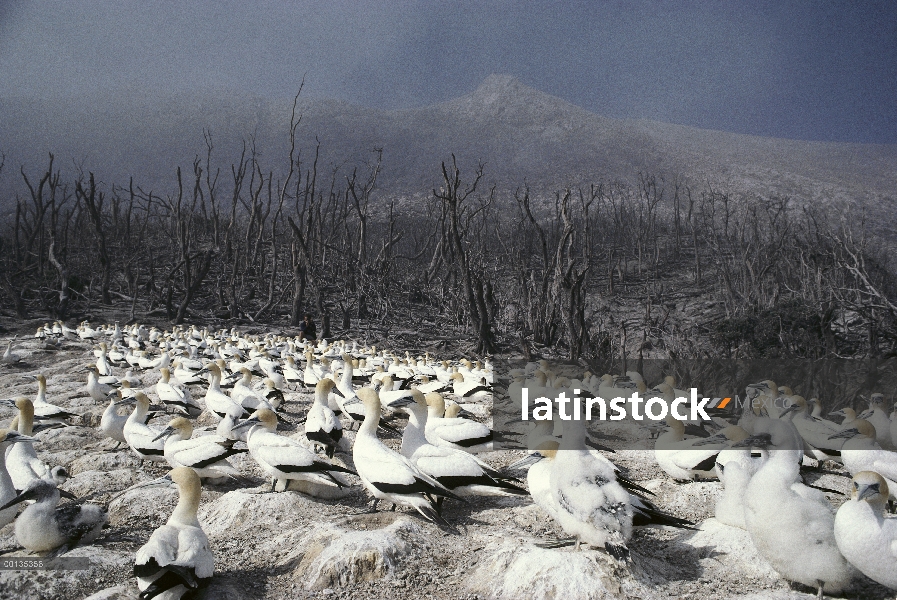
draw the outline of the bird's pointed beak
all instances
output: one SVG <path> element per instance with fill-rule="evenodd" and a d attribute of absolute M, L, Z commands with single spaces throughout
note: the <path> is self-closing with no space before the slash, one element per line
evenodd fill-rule
<path fill-rule="evenodd" d="M 136 397 L 128 397 L 126 398 L 122 398 L 122 399 L 115 402 L 115 406 L 119 406 L 132 403 L 136 403 Z"/>
<path fill-rule="evenodd" d="M 344 407 L 345 406 L 358 403 L 359 404 L 361 404 L 361 400 L 356 396 L 354 396 L 354 397 L 343 402 Z"/>
<path fill-rule="evenodd" d="M 458 413 L 459 418 L 460 417 L 471 418 L 475 418 L 474 414 L 462 408 Z"/>
<path fill-rule="evenodd" d="M 261 422 L 257 417 L 250 417 L 245 420 L 240 422 L 236 424 L 232 427 L 232 431 L 235 430 L 250 427 Z"/>
<path fill-rule="evenodd" d="M 30 436 L 23 435 L 13 431 L 8 433 L 6 438 L 4 441 L 8 443 L 20 443 L 24 442 L 39 443 L 40 440 L 34 437 Z"/>
<path fill-rule="evenodd" d="M 513 463 L 506 468 L 509 470 L 516 470 L 531 466 L 535 464 L 545 457 L 538 452 L 534 452 L 523 458 Z"/>
<path fill-rule="evenodd" d="M 57 488 L 60 494 L 60 496 L 68 499 L 77 501 L 78 497 L 69 491 L 58 488 Z"/>
<path fill-rule="evenodd" d="M 792 404 L 783 411 L 779 416 L 780 419 L 791 413 L 796 412 L 799 410 L 799 405 L 795 404 Z"/>
<path fill-rule="evenodd" d="M 2 506 L 0 506 L 0 510 L 3 510 L 24 501 L 31 500 L 36 498 L 36 489 L 27 489 Z"/>
<path fill-rule="evenodd" d="M 167 438 L 175 432 L 175 428 L 168 426 L 163 431 L 152 440 L 154 442 L 158 440 L 163 438 Z"/>
<path fill-rule="evenodd" d="M 856 436 L 861 432 L 856 428 L 848 428 L 850 429 L 845 429 L 830 436 L 828 439 L 838 439 L 842 438 L 846 439 L 850 439 Z"/>
<path fill-rule="evenodd" d="M 857 500 L 862 500 L 880 494 L 880 487 L 877 483 L 875 484 L 865 485 L 858 489 L 857 496 Z"/>
<path fill-rule="evenodd" d="M 407 407 L 415 403 L 414 399 L 410 397 L 403 397 L 391 402 L 387 405 L 389 408 L 396 409 Z M 347 402 L 343 404 L 349 404 Z"/>

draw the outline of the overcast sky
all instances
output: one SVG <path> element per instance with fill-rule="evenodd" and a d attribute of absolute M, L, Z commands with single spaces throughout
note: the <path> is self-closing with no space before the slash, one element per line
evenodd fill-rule
<path fill-rule="evenodd" d="M 0 0 L 0 96 L 62 96 L 90 94 L 93 90 L 127 88 L 148 94 L 189 92 L 201 88 L 247 91 L 269 97 L 291 97 L 305 73 L 307 93 L 383 108 L 420 106 L 471 92 L 489 73 L 510 73 L 529 85 L 606 116 L 646 118 L 721 130 L 800 139 L 897 143 L 897 2 L 788 2 L 549 1 L 401 2 L 397 0 L 328 2 L 92 0 L 50 1 Z"/>

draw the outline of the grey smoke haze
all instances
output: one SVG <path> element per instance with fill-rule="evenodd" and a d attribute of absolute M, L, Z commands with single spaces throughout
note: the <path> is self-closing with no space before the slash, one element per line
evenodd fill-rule
<path fill-rule="evenodd" d="M 404 2 L 360 1 L 324 2 L 222 1 L 166 2 L 81 0 L 76 2 L 40 1 L 0 2 L 0 97 L 83 98 L 98 92 L 121 89 L 153 97 L 211 89 L 249 92 L 267 98 L 289 98 L 305 74 L 310 97 L 331 97 L 370 107 L 403 108 L 427 105 L 471 92 L 490 73 L 509 73 L 528 85 L 609 117 L 639 117 L 712 129 L 809 140 L 897 143 L 897 2 L 696 2 L 622 1 L 596 2 Z"/>

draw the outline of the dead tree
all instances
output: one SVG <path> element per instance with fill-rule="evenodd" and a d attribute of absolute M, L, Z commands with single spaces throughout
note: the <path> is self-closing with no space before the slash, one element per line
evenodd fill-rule
<path fill-rule="evenodd" d="M 79 199 L 84 202 L 96 235 L 96 244 L 98 256 L 102 268 L 101 283 L 101 295 L 103 304 L 111 306 L 112 302 L 109 291 L 111 271 L 111 262 L 107 246 L 106 234 L 103 222 L 103 212 L 104 196 L 102 192 L 97 192 L 94 174 L 90 172 L 86 190 L 81 179 L 76 182 L 76 193 Z"/>
<path fill-rule="evenodd" d="M 490 320 L 490 312 L 487 301 L 483 273 L 474 269 L 469 251 L 464 241 L 465 233 L 461 220 L 467 215 L 468 221 L 484 208 L 473 209 L 464 203 L 475 191 L 484 173 L 484 166 L 480 163 L 475 172 L 474 179 L 468 186 L 462 183 L 460 171 L 453 153 L 451 170 L 442 162 L 443 188 L 432 191 L 433 196 L 440 201 L 447 211 L 446 229 L 444 233 L 452 249 L 453 266 L 463 287 L 463 296 L 466 301 L 467 313 L 476 336 L 476 353 L 482 355 L 495 353 L 496 343 Z M 495 197 L 493 188 L 489 201 Z"/>

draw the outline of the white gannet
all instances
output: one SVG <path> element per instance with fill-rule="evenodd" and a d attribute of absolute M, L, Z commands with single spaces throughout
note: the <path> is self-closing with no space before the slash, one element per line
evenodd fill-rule
<path fill-rule="evenodd" d="M 748 447 L 731 447 L 732 444 L 741 442 L 749 438 L 749 434 L 737 424 L 723 429 L 714 436 L 695 442 L 696 445 L 717 443 L 722 442 L 731 445 L 720 451 L 716 458 L 715 468 L 717 476 L 724 487 L 723 495 L 717 500 L 715 507 L 715 518 L 724 524 L 746 530 L 743 505 L 745 493 L 750 479 L 762 465 L 766 458 L 766 451 L 761 449 L 753 450 Z"/>
<path fill-rule="evenodd" d="M 272 377 L 267 377 L 262 380 L 262 387 L 259 392 L 267 403 L 272 409 L 279 409 L 281 405 L 285 403 L 286 399 L 282 390 L 278 389 L 276 381 Z"/>
<path fill-rule="evenodd" d="M 744 506 L 745 523 L 757 549 L 773 568 L 786 579 L 817 588 L 820 599 L 824 590 L 835 592 L 844 589 L 856 572 L 839 551 L 834 537 L 834 517 L 831 506 L 822 493 L 799 482 L 800 463 L 803 452 L 801 440 L 796 440 L 788 424 L 777 419 L 764 419 L 756 422 L 754 435 L 736 445 L 759 447 L 769 450 L 768 458 L 749 482 L 746 490 Z"/>
<path fill-rule="evenodd" d="M 190 468 L 175 468 L 165 477 L 133 487 L 166 486 L 177 485 L 179 492 L 178 504 L 166 523 L 154 531 L 147 543 L 137 551 L 133 571 L 138 581 L 138 587 L 141 591 L 140 598 L 153 598 L 171 600 L 193 595 L 195 591 L 207 586 L 214 573 L 214 557 L 210 549 L 208 539 L 203 531 L 197 518 L 201 492 L 200 477 Z"/>
<path fill-rule="evenodd" d="M 104 508 L 96 504 L 67 503 L 59 506 L 60 492 L 52 480 L 39 478 L 31 481 L 23 492 L 0 507 L 0 511 L 25 500 L 35 500 L 34 504 L 28 505 L 15 520 L 15 535 L 18 543 L 31 552 L 47 552 L 59 549 L 58 553 L 64 553 L 81 543 L 89 544 L 98 538 L 108 518 Z"/>
<path fill-rule="evenodd" d="M 381 499 L 397 504 L 407 505 L 412 507 L 428 520 L 445 525 L 448 523 L 437 513 L 434 497 L 448 497 L 461 500 L 458 496 L 414 466 L 410 460 L 386 446 L 377 437 L 377 428 L 380 418 L 380 400 L 376 391 L 370 388 L 362 388 L 356 392 L 359 399 L 364 403 L 366 414 L 355 441 L 353 449 L 353 457 L 356 469 L 365 487 L 374 496 L 373 511 Z"/>
<path fill-rule="evenodd" d="M 469 453 L 446 447 L 438 447 L 431 444 L 425 438 L 425 429 L 428 410 L 425 395 L 416 389 L 411 391 L 411 395 L 393 400 L 388 407 L 407 412 L 409 420 L 403 433 L 400 452 L 422 471 L 456 494 L 463 496 L 478 495 L 527 495 L 527 491 L 513 483 L 516 478 L 501 474 Z M 440 509 L 441 502 L 437 500 L 437 505 Z"/>
<path fill-rule="evenodd" d="M 214 362 L 210 362 L 200 373 L 205 372 L 209 372 L 209 382 L 204 401 L 207 410 L 222 419 L 227 414 L 234 411 L 236 407 L 240 407 L 240 415 L 249 414 L 241 405 L 222 392 L 220 386 L 222 379 L 222 372 L 220 366 Z"/>
<path fill-rule="evenodd" d="M 833 423 L 830 425 L 812 417 L 809 411 L 809 405 L 801 395 L 793 395 L 788 398 L 790 406 L 781 413 L 779 420 L 789 420 L 794 426 L 806 445 L 805 451 L 816 460 L 833 460 L 840 461 L 840 451 L 844 443 L 843 439 L 832 439 L 831 436 L 842 428 Z"/>
<path fill-rule="evenodd" d="M 458 417 L 452 418 L 444 418 L 445 410 L 445 401 L 440 393 L 429 393 L 426 398 L 429 409 L 425 432 L 427 440 L 433 445 L 459 449 L 471 453 L 488 452 L 493 450 L 494 432 L 487 426 L 478 422 Z"/>
<path fill-rule="evenodd" d="M 449 377 L 453 381 L 452 388 L 452 393 L 456 396 L 470 402 L 489 400 L 492 396 L 492 388 L 481 379 L 477 379 L 473 381 L 465 381 L 464 376 L 460 373 L 454 373 Z"/>
<path fill-rule="evenodd" d="M 846 429 L 830 436 L 834 439 L 841 438 L 845 439 L 841 452 L 841 458 L 845 468 L 854 476 L 863 471 L 873 471 L 885 478 L 888 482 L 888 487 L 893 497 L 897 491 L 897 453 L 883 449 L 878 445 L 875 428 L 867 421 L 863 419 L 856 419 Z"/>
<path fill-rule="evenodd" d="M 326 378 L 319 381 L 316 385 L 314 402 L 307 415 L 305 427 L 306 438 L 319 446 L 323 447 L 328 457 L 332 458 L 335 450 L 341 441 L 343 433 L 342 424 L 328 404 L 327 398 L 330 391 L 335 385 L 331 379 Z"/>
<path fill-rule="evenodd" d="M 235 429 L 249 428 L 246 439 L 250 454 L 264 471 L 272 478 L 272 492 L 276 489 L 278 483 L 282 483 L 285 490 L 289 480 L 299 480 L 329 486 L 345 487 L 345 483 L 334 477 L 333 473 L 343 473 L 356 474 L 350 469 L 329 463 L 320 459 L 296 440 L 276 434 L 277 415 L 268 408 L 261 408 L 245 421 L 238 424 Z"/>
<path fill-rule="evenodd" d="M 563 436 L 551 470 L 550 479 L 551 492 L 557 502 L 557 520 L 563 530 L 577 539 L 577 549 L 581 540 L 597 548 L 603 548 L 615 558 L 622 560 L 628 557 L 627 542 L 631 536 L 633 513 L 629 494 L 616 480 L 614 470 L 592 458 L 585 446 L 586 424 L 583 420 L 565 421 Z"/>
<path fill-rule="evenodd" d="M 96 368 L 99 375 L 104 376 L 112 375 L 112 369 L 108 360 L 107 355 L 108 347 L 106 343 L 102 342 L 100 345 L 100 353 L 96 363 Z"/>
<path fill-rule="evenodd" d="M 241 404 L 249 413 L 259 408 L 273 408 L 251 385 L 253 375 L 250 369 L 244 366 L 239 369 L 241 377 L 235 382 L 230 394 L 231 399 L 236 403 Z"/>
<path fill-rule="evenodd" d="M 67 418 L 80 416 L 48 402 L 47 401 L 47 391 L 46 378 L 42 373 L 35 376 L 27 376 L 33 378 L 38 384 L 38 392 L 33 402 L 35 419 L 44 422 L 48 422 L 65 423 Z"/>
<path fill-rule="evenodd" d="M 13 345 L 16 341 L 18 336 L 17 335 L 10 339 L 9 341 L 5 350 L 5 351 L 0 359 L 0 362 L 7 364 L 13 364 L 22 360 L 22 357 L 17 353 L 13 351 Z"/>
<path fill-rule="evenodd" d="M 715 469 L 717 454 L 727 446 L 724 440 L 713 440 L 717 443 L 710 444 L 705 440 L 709 438 L 685 438 L 685 424 L 672 415 L 667 415 L 666 420 L 669 429 L 657 438 L 654 452 L 657 463 L 667 474 L 677 481 L 690 481 L 698 479 L 710 479 L 716 477 Z"/>
<path fill-rule="evenodd" d="M 883 449 L 893 451 L 897 449 L 892 442 L 890 433 L 891 429 L 891 422 L 888 414 L 885 409 L 885 399 L 883 394 L 879 393 L 872 393 L 869 399 L 869 409 L 859 417 L 868 421 L 875 427 L 876 433 L 876 440 Z"/>
<path fill-rule="evenodd" d="M 890 494 L 887 482 L 877 473 L 870 471 L 861 471 L 854 476 L 850 499 L 840 507 L 835 517 L 834 534 L 839 549 L 845 558 L 863 574 L 881 584 L 893 589 L 897 589 L 897 518 L 885 518 L 885 507 Z"/>
<path fill-rule="evenodd" d="M 192 438 L 193 426 L 189 420 L 183 417 L 176 417 L 170 421 L 168 426 L 155 439 L 164 439 L 164 457 L 172 468 L 185 467 L 191 468 L 202 478 L 216 482 L 236 477 L 240 474 L 226 458 L 247 450 L 234 448 L 235 440 L 212 434 Z"/>
<path fill-rule="evenodd" d="M 100 383 L 99 380 L 98 372 L 95 366 L 91 365 L 85 368 L 88 370 L 88 380 L 84 389 L 94 401 L 104 401 L 107 397 L 114 389 L 113 387 L 107 384 Z"/>
<path fill-rule="evenodd" d="M 202 406 L 195 400 L 192 397 L 189 390 L 185 386 L 176 384 L 170 381 L 171 372 L 167 366 L 160 369 L 161 377 L 155 386 L 155 391 L 160 400 L 165 404 L 174 408 L 180 413 L 193 418 L 198 417 L 202 411 Z"/>
<path fill-rule="evenodd" d="M 150 403 L 149 398 L 142 392 L 136 392 L 134 398 L 122 398 L 121 403 L 136 402 L 136 407 L 128 418 L 123 429 L 123 434 L 127 443 L 136 456 L 142 461 L 147 460 L 154 462 L 165 462 L 164 451 L 164 440 L 157 439 L 160 431 L 150 427 L 145 422 Z"/>
<path fill-rule="evenodd" d="M 49 473 L 50 469 L 43 461 L 38 458 L 31 441 L 25 441 L 21 443 L 14 444 L 6 450 L 6 466 L 14 485 L 17 490 L 24 490 L 32 480 L 44 477 Z M 29 437 L 33 435 L 34 424 L 33 419 L 34 410 L 32 401 L 25 397 L 20 397 L 12 401 L 5 401 L 4 403 L 13 405 L 19 410 L 17 430 L 20 435 Z"/>
<path fill-rule="evenodd" d="M 0 429 L 0 504 L 6 505 L 16 497 L 18 493 L 7 470 L 5 458 L 6 452 L 9 447 L 16 443 L 32 443 L 36 440 L 32 437 L 22 435 L 11 429 Z M 13 503 L 6 508 L 0 511 L 0 528 L 14 521 L 19 508 Z"/>
<path fill-rule="evenodd" d="M 101 418 L 99 429 L 103 435 L 118 442 L 118 444 L 127 444 L 123 431 L 125 425 L 130 414 L 120 415 L 118 411 L 122 403 L 120 394 L 110 395 L 110 401 Z"/>

